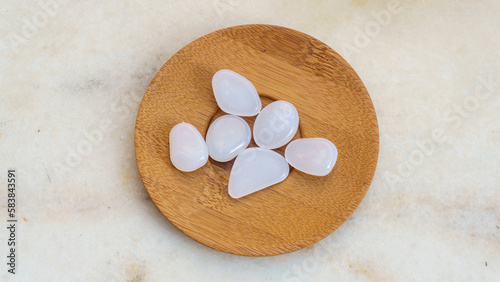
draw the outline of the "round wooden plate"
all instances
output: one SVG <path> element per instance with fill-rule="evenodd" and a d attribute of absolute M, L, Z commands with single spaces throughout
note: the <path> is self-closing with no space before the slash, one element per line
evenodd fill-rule
<path fill-rule="evenodd" d="M 152 80 L 140 105 L 135 128 L 135 148 L 138 167 L 144 184 L 153 201 L 168 220 L 190 237 L 212 248 L 233 254 L 253 256 L 270 256 L 294 251 L 313 244 L 336 230 L 358 207 L 369 187 L 375 171 L 378 155 L 379 139 L 376 115 L 371 99 L 361 80 L 347 62 L 331 48 L 309 35 L 283 27 L 266 25 L 242 25 L 219 30 L 204 36 L 187 45 L 167 61 Z M 255 86 L 261 97 L 264 106 L 275 100 L 290 101 L 299 111 L 300 125 L 296 137 L 322 137 L 331 140 L 338 148 L 338 160 L 332 172 L 324 177 L 310 176 L 292 168 L 287 179 L 278 184 L 239 199 L 233 199 L 228 195 L 227 186 L 232 162 L 220 163 L 211 160 L 202 168 L 190 173 L 181 172 L 172 165 L 169 154 L 169 133 L 173 126 L 183 121 L 191 123 L 205 136 L 210 122 L 223 114 L 218 108 L 211 87 L 212 76 L 220 69 L 230 69 L 248 78 Z M 252 127 L 255 117 L 246 119 Z M 283 153 L 284 147 L 276 151 Z"/>

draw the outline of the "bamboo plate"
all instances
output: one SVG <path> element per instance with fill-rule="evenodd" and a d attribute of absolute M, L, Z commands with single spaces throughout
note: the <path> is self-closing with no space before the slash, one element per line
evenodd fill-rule
<path fill-rule="evenodd" d="M 161 212 L 178 228 L 195 240 L 220 251 L 246 256 L 268 256 L 291 252 L 313 244 L 331 233 L 347 220 L 361 202 L 369 187 L 375 171 L 378 155 L 379 139 L 376 115 L 370 96 L 357 74 L 343 58 L 325 44 L 306 34 L 283 27 L 264 25 L 242 25 L 219 30 L 204 36 L 187 45 L 167 61 L 152 80 L 140 105 L 135 128 L 135 148 L 138 167 L 144 184 L 150 196 Z M 169 155 L 169 133 L 173 126 L 183 121 L 191 123 L 205 136 L 210 122 L 224 113 L 218 109 L 211 87 L 211 79 L 216 71 L 226 68 L 240 73 L 254 84 L 261 97 L 264 106 L 275 100 L 290 101 L 299 111 L 300 127 L 295 137 L 323 137 L 332 141 L 338 148 L 339 156 L 333 171 L 326 177 L 310 176 L 292 168 L 289 177 L 283 182 L 239 199 L 229 198 L 227 187 L 232 162 L 220 163 L 211 160 L 197 171 L 186 173 L 173 168 Z M 245 119 L 252 125 L 255 117 Z"/>

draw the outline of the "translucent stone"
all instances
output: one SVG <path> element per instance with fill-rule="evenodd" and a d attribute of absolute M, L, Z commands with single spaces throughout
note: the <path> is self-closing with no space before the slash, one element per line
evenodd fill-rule
<path fill-rule="evenodd" d="M 276 101 L 266 106 L 258 115 L 254 124 L 253 130 L 255 143 L 264 149 L 274 149 L 285 145 L 293 138 L 297 131 L 299 123 L 299 118 L 297 110 L 291 103 L 284 101 Z"/>
<path fill-rule="evenodd" d="M 255 192 L 283 181 L 289 175 L 289 166 L 285 159 L 279 154 L 270 150 L 259 148 L 248 148 L 237 156 L 230 174 L 228 190 L 229 194 L 232 198 L 239 198 Z"/>
<path fill-rule="evenodd" d="M 176 168 L 182 171 L 189 172 L 193 171 L 203 166 L 208 161 L 208 152 L 206 144 L 200 132 L 192 125 L 188 123 L 183 122 L 174 126 L 170 132 L 169 136 L 170 150 L 170 157 L 173 164 Z"/>
<path fill-rule="evenodd" d="M 215 97 L 218 105 L 224 112 L 235 115 L 242 116 L 253 116 L 258 114 L 262 107 L 261 101 L 255 88 L 249 80 L 237 73 L 227 69 L 223 69 L 216 72 L 212 80 L 212 85 Z"/>
<path fill-rule="evenodd" d="M 285 155 L 286 159 L 291 166 L 305 173 L 317 176 L 325 176 L 331 172 L 336 162 L 338 154 L 337 148 L 335 146 L 331 141 L 323 138 L 303 138 L 292 141 L 286 148 Z"/>
<path fill-rule="evenodd" d="M 233 115 L 226 115 L 218 118 L 211 124 L 207 132 L 206 141 L 209 155 L 215 160 L 221 162 L 226 162 L 231 160 L 235 157 L 247 147 L 251 138 L 251 131 L 247 122 L 241 118 Z"/>

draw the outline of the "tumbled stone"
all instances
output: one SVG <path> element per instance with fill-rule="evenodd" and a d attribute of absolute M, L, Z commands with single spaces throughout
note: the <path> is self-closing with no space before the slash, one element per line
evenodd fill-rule
<path fill-rule="evenodd" d="M 192 125 L 186 122 L 182 122 L 174 126 L 170 132 L 169 136 L 170 152 L 170 158 L 174 166 L 178 169 L 185 172 L 191 172 L 203 166 L 208 161 L 208 150 L 205 141 L 199 131 Z"/>
<path fill-rule="evenodd" d="M 281 182 L 289 175 L 289 166 L 285 159 L 279 154 L 270 150 L 259 148 L 248 148 L 238 155 L 235 161 L 230 174 L 228 190 L 229 194 L 232 198 L 239 198 Z"/>
<path fill-rule="evenodd" d="M 275 149 L 285 145 L 293 138 L 297 131 L 299 123 L 299 118 L 297 110 L 291 103 L 284 101 L 276 101 L 266 106 L 259 114 L 257 117 L 253 127 L 254 139 L 257 145 L 266 149 Z"/>
<path fill-rule="evenodd" d="M 305 173 L 317 176 L 325 176 L 331 172 L 336 162 L 338 154 L 337 148 L 335 146 L 331 141 L 323 138 L 303 138 L 292 141 L 286 148 L 285 153 L 285 157 L 288 163 L 293 167 Z"/>
<path fill-rule="evenodd" d="M 227 69 L 223 69 L 216 72 L 212 79 L 212 85 L 216 101 L 221 110 L 229 114 L 241 116 L 253 116 L 258 114 L 262 107 L 261 101 L 257 92 L 253 84 L 248 79 L 237 73 Z"/>
<path fill-rule="evenodd" d="M 233 115 L 226 115 L 218 118 L 211 124 L 207 132 L 206 141 L 209 155 L 215 160 L 221 162 L 226 162 L 231 160 L 235 157 L 247 147 L 251 138 L 251 131 L 247 122 L 241 118 Z"/>

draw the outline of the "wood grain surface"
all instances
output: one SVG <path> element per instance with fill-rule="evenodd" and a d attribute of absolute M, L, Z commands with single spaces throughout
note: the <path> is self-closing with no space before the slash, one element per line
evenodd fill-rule
<path fill-rule="evenodd" d="M 324 238 L 343 224 L 359 205 L 368 190 L 376 168 L 379 145 L 378 125 L 374 108 L 368 93 L 359 77 L 346 61 L 327 45 L 306 34 L 282 27 L 266 25 L 244 25 L 227 28 L 208 34 L 187 45 L 168 60 L 154 77 L 145 94 L 138 113 L 135 131 L 135 148 L 138 167 L 144 184 L 153 201 L 168 220 L 190 237 L 214 249 L 234 254 L 252 256 L 266 256 L 286 253 L 306 247 Z M 300 127 L 295 137 L 322 137 L 331 140 L 338 148 L 338 160 L 332 172 L 324 177 L 314 177 L 291 168 L 289 177 L 283 182 L 239 199 L 229 197 L 227 187 L 232 162 L 220 163 L 211 160 L 197 171 L 186 173 L 175 169 L 169 158 L 169 133 L 173 126 L 182 121 L 192 123 L 204 137 L 212 120 L 223 114 L 218 108 L 211 87 L 211 79 L 215 72 L 225 68 L 235 71 L 249 79 L 255 85 L 264 105 L 276 100 L 287 100 L 297 108 L 300 119 Z M 245 119 L 252 125 L 255 117 Z M 283 153 L 284 147 L 276 151 Z"/>

